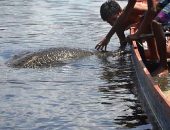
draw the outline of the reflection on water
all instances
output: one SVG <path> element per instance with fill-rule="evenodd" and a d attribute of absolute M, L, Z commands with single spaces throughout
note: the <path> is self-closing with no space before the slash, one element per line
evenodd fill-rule
<path fill-rule="evenodd" d="M 109 61 L 106 59 L 102 59 L 102 64 L 104 64 L 103 71 L 102 76 L 101 74 L 101 79 L 106 80 L 107 84 L 103 86 L 99 86 L 99 91 L 104 93 L 103 94 L 102 98 L 106 98 L 106 102 L 101 102 L 104 104 L 110 104 L 114 105 L 114 109 L 116 109 L 120 111 L 119 116 L 115 117 L 113 122 L 122 126 L 125 126 L 129 128 L 137 127 L 143 124 L 147 124 L 147 118 L 142 109 L 141 108 L 140 104 L 136 98 L 135 97 L 136 93 L 135 86 L 132 80 L 133 74 L 134 71 L 132 70 L 130 56 L 124 55 L 126 56 L 122 56 L 115 60 L 116 59 Z M 149 129 L 146 127 L 141 127 L 141 129 Z M 131 97 L 130 99 L 127 95 L 128 95 L 132 96 Z M 123 107 L 125 108 L 121 110 L 122 106 Z"/>
<path fill-rule="evenodd" d="M 99 0 L 39 0 L 0 0 L 0 7 L 0 86 L 0 129 L 8 130 L 19 129 L 31 129 L 40 130 L 44 129 L 79 130 L 81 129 L 90 130 L 96 129 L 101 130 L 105 129 L 109 130 L 118 129 L 152 129 L 151 125 L 148 121 L 146 116 L 143 112 L 137 99 L 136 94 L 135 86 L 133 82 L 133 70 L 131 66 L 130 55 L 126 54 L 122 56 L 99 56 L 95 55 L 74 61 L 59 67 L 36 69 L 19 69 L 7 67 L 4 63 L 13 55 L 28 51 L 33 51 L 46 48 L 59 47 L 81 48 L 87 50 L 94 51 L 94 47 L 103 37 L 111 27 L 100 19 L 99 12 L 99 8 L 103 1 Z M 117 37 L 114 35 L 107 49 L 115 51 L 119 46 Z M 127 1 L 121 1 L 121 6 L 125 5 Z"/>

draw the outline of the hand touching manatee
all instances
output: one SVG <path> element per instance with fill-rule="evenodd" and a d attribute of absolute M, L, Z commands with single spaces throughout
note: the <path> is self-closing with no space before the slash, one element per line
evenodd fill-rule
<path fill-rule="evenodd" d="M 107 46 L 110 40 L 110 39 L 105 38 L 95 46 L 95 49 L 99 50 L 103 50 L 103 48 L 105 52 L 107 50 Z"/>

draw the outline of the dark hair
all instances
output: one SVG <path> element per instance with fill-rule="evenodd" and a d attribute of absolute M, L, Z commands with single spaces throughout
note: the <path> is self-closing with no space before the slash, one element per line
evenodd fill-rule
<path fill-rule="evenodd" d="M 100 9 L 100 13 L 101 17 L 104 21 L 108 21 L 107 20 L 109 17 L 118 13 L 121 11 L 122 11 L 122 10 L 119 4 L 114 0 L 109 0 L 107 1 L 101 5 Z"/>

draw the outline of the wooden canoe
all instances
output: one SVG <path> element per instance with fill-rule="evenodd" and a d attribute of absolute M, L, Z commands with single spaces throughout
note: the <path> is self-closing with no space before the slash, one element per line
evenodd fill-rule
<path fill-rule="evenodd" d="M 170 130 L 170 92 L 169 94 L 165 94 L 160 88 L 160 87 L 154 80 L 150 73 L 150 71 L 149 67 L 151 68 L 157 64 L 153 65 L 152 63 L 152 66 L 147 64 L 142 57 L 144 52 L 140 51 L 140 47 L 136 41 L 132 41 L 131 47 L 132 53 L 132 63 L 133 61 L 136 77 L 137 89 L 139 97 L 140 98 L 145 110 L 148 115 L 148 116 L 151 121 L 151 123 L 154 123 L 154 129 L 157 129 Z M 133 34 L 134 32 L 134 28 L 131 28 L 131 32 L 129 33 Z"/>

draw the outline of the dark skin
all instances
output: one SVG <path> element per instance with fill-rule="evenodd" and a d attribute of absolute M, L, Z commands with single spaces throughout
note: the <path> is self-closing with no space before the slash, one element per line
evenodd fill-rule
<path fill-rule="evenodd" d="M 147 33 L 152 31 L 147 29 L 150 28 L 152 20 L 153 20 L 156 15 L 156 5 L 158 1 L 159 0 L 147 0 L 148 9 L 146 14 L 145 15 L 144 19 L 141 24 L 138 30 L 135 34 L 129 36 L 130 39 L 135 39 L 133 40 L 138 39 L 140 38 L 138 37 L 142 34 Z"/>
<path fill-rule="evenodd" d="M 104 39 L 95 46 L 95 49 L 99 50 L 103 50 L 105 51 L 107 50 L 107 46 L 110 40 L 114 33 L 116 33 L 120 41 L 120 47 L 122 47 L 126 46 L 126 38 L 124 32 L 126 30 L 132 25 L 139 22 L 140 20 L 140 15 L 142 15 L 146 10 L 147 12 L 147 6 L 146 2 L 144 3 L 138 2 L 138 0 L 129 0 L 129 1 L 125 9 L 124 10 L 119 12 L 115 15 L 110 16 L 107 21 L 112 27 L 110 31 L 108 33 Z M 144 1 L 146 0 L 142 0 Z"/>

